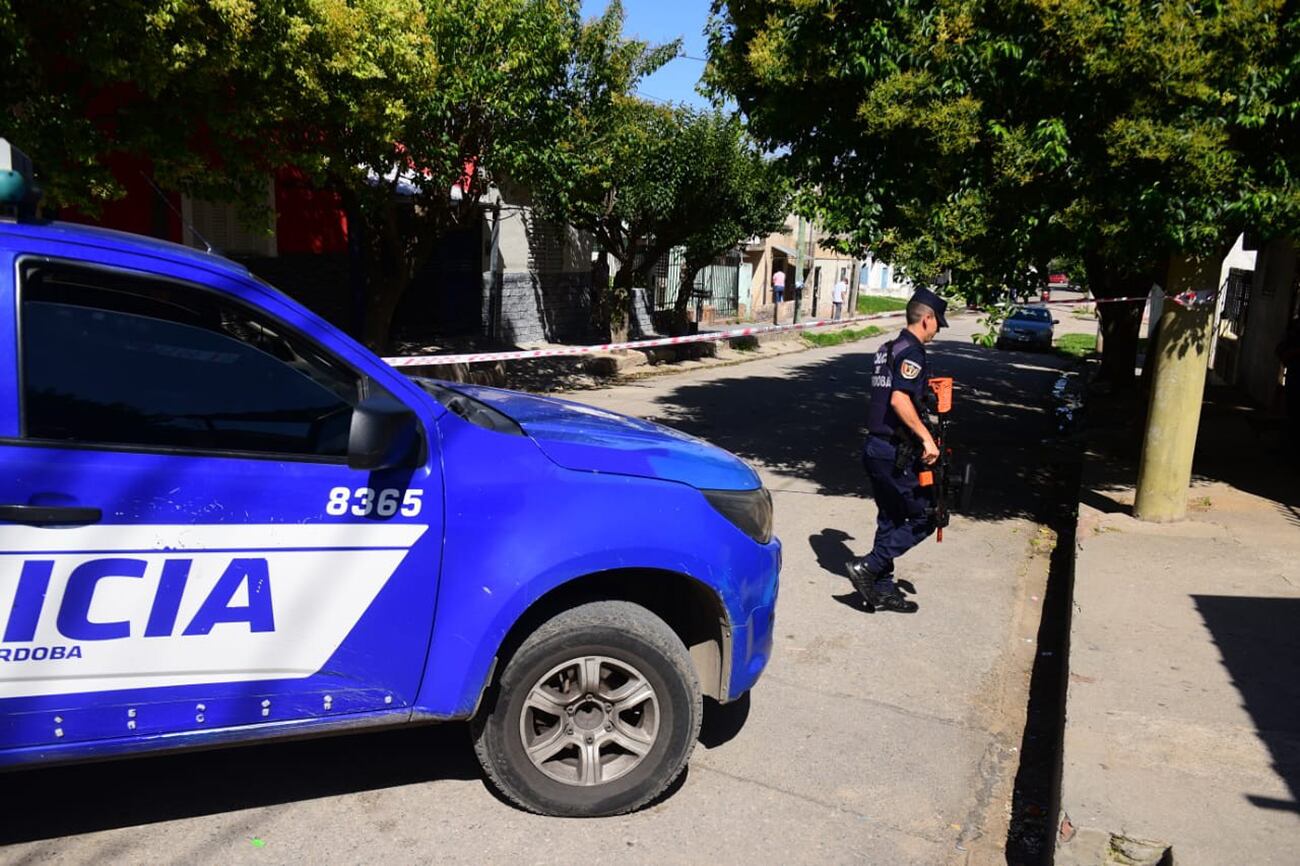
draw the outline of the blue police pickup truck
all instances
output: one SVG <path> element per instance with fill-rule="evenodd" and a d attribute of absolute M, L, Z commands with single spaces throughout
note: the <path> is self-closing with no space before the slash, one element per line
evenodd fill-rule
<path fill-rule="evenodd" d="M 550 815 L 595 816 L 636 810 L 664 790 L 684 768 L 696 739 L 704 695 L 731 702 L 753 687 L 770 654 L 780 558 L 768 494 L 751 468 L 729 453 L 660 426 L 574 403 L 403 376 L 345 335 L 229 260 L 176 245 L 98 229 L 0 216 L 0 767 L 13 768 L 442 720 L 469 719 L 474 748 L 492 782 L 516 805 Z"/>

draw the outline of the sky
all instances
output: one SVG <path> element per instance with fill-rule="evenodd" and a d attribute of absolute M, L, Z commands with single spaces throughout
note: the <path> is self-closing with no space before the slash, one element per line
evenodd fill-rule
<path fill-rule="evenodd" d="M 703 109 L 709 102 L 694 91 L 704 67 L 702 60 L 706 55 L 706 41 L 703 33 L 708 17 L 710 0 L 623 0 L 626 13 L 624 34 L 656 43 L 663 43 L 679 37 L 683 40 L 683 53 L 690 56 L 673 60 L 655 74 L 643 80 L 637 89 L 641 96 L 659 101 L 684 102 Z M 607 0 L 581 0 L 584 19 L 602 14 L 608 5 Z"/>

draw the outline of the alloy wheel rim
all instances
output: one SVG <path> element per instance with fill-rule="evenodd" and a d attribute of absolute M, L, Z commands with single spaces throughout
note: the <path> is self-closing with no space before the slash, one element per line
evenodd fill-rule
<path fill-rule="evenodd" d="M 660 718 L 659 699 L 649 681 L 633 664 L 606 656 L 581 656 L 555 666 L 535 682 L 526 697 L 520 716 L 520 734 L 524 751 L 534 766 L 549 778 L 565 784 L 586 787 L 608 783 L 627 774 L 642 763 L 657 741 Z"/>

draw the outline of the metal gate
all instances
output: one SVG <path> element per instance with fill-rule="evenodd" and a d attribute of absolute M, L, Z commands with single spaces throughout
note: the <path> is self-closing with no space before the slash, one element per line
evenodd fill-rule
<path fill-rule="evenodd" d="M 731 250 L 716 259 L 697 273 L 692 284 L 690 307 L 709 306 L 717 317 L 735 317 L 738 313 L 738 308 L 742 255 L 739 250 Z M 685 256 L 683 248 L 675 248 L 667 255 L 667 270 L 665 283 L 655 293 L 655 310 L 671 309 L 675 306 L 681 285 L 682 271 L 685 266 Z"/>
<path fill-rule="evenodd" d="M 1225 301 L 1222 317 L 1234 335 L 1244 336 L 1247 314 L 1249 310 L 1253 271 L 1230 267 L 1225 287 Z"/>

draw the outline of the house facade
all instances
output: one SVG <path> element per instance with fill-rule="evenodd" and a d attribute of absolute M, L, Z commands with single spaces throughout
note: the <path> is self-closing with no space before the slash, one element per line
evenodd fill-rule
<path fill-rule="evenodd" d="M 1228 384 L 1240 387 L 1256 402 L 1271 409 L 1279 408 L 1282 401 L 1283 367 L 1275 352 L 1290 322 L 1300 316 L 1300 274 L 1296 241 L 1291 238 L 1276 238 L 1258 243 L 1251 263 L 1241 253 L 1256 245 L 1245 235 L 1225 262 L 1219 295 L 1219 308 L 1215 328 L 1213 363 L 1215 373 Z"/>
<path fill-rule="evenodd" d="M 394 338 L 425 342 L 432 334 L 440 338 L 487 338 L 509 344 L 584 341 L 591 333 L 592 254 L 590 240 L 569 227 L 535 219 L 524 192 L 494 190 L 482 200 L 477 218 L 444 234 L 426 266 L 414 277 L 395 318 Z M 286 168 L 266 178 L 266 221 L 252 224 L 236 205 L 158 191 L 147 179 L 147 163 L 117 158 L 111 166 L 127 191 L 123 198 L 107 204 L 95 218 L 74 211 L 57 214 L 61 218 L 151 236 L 203 249 L 209 247 L 246 265 L 251 271 L 341 327 L 357 332 L 361 307 L 348 250 L 348 222 L 337 194 L 316 188 L 299 173 Z"/>

